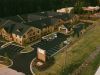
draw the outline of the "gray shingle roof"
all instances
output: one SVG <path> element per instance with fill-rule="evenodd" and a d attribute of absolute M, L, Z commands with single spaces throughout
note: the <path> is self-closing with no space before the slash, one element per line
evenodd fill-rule
<path fill-rule="evenodd" d="M 18 15 L 14 16 L 3 18 L 6 20 L 11 20 L 16 22 L 20 22 L 21 24 L 22 20 L 17 16 Z"/>
<path fill-rule="evenodd" d="M 15 33 L 16 35 L 20 35 L 21 36 L 31 27 L 21 23 L 18 23 L 14 22 L 10 20 L 9 20 L 3 25 L 5 26 L 3 26 L 5 30 L 9 33 Z"/>
<path fill-rule="evenodd" d="M 43 11 L 45 12 L 34 13 L 41 16 L 46 16 L 47 17 L 52 16 L 53 17 L 59 15 L 60 15 L 62 14 L 54 11 Z"/>
<path fill-rule="evenodd" d="M 30 22 L 42 19 L 46 18 L 46 17 L 38 15 L 36 15 L 33 13 L 29 14 L 20 15 L 26 22 Z"/>
<path fill-rule="evenodd" d="M 30 25 L 37 28 L 41 29 L 47 27 L 47 26 L 56 24 L 59 20 L 60 19 L 52 18 L 44 18 L 46 19 L 38 20 L 31 22 L 25 23 L 28 25 Z"/>
<path fill-rule="evenodd" d="M 0 28 L 1 28 L 3 24 L 4 24 L 6 20 L 0 18 Z"/>
<path fill-rule="evenodd" d="M 14 33 L 21 36 L 31 27 L 23 24 L 17 23 L 15 27 L 14 28 L 13 33 Z"/>
<path fill-rule="evenodd" d="M 65 21 L 72 18 L 74 15 L 70 14 L 60 14 L 62 15 L 58 15 L 53 18 L 56 18 L 61 19 Z"/>

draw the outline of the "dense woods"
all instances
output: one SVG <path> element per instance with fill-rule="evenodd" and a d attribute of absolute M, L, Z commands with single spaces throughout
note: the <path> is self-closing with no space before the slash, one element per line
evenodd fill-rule
<path fill-rule="evenodd" d="M 96 5 L 100 5 L 100 0 L 0 0 L 0 17 L 10 16 L 18 14 L 22 14 L 25 13 L 23 14 L 28 13 L 35 12 L 47 10 L 55 10 L 55 9 L 67 6 L 78 6 L 79 8 L 79 5 L 84 6 L 90 5 L 95 6 Z"/>

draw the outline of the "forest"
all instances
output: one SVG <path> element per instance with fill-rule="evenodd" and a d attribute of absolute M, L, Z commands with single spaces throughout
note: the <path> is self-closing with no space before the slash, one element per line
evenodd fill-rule
<path fill-rule="evenodd" d="M 55 10 L 59 8 L 71 6 L 75 6 L 78 7 L 92 5 L 90 6 L 95 6 L 100 5 L 100 0 L 0 0 L 0 17 L 4 17 L 11 16 L 19 14 L 23 14 L 36 12 L 45 11 L 51 10 Z"/>

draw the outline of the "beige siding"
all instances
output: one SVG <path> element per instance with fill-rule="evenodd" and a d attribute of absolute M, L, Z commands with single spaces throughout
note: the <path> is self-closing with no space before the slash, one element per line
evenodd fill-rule
<path fill-rule="evenodd" d="M 22 36 L 16 35 L 17 34 L 12 34 L 13 40 L 14 41 L 17 43 L 18 43 L 22 45 Z"/>
<path fill-rule="evenodd" d="M 33 41 L 35 41 L 40 38 L 41 38 L 41 30 L 37 28 L 33 27 L 31 27 L 23 36 L 23 43 L 29 43 Z"/>
<path fill-rule="evenodd" d="M 3 29 L 2 28 L 1 33 L 2 37 L 6 39 L 7 40 L 12 41 L 12 35 L 8 33 Z"/>

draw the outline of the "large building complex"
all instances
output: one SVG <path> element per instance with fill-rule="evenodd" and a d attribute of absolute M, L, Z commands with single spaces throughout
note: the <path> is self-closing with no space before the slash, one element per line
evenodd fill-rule
<path fill-rule="evenodd" d="M 5 19 L 1 20 L 0 29 L 0 35 L 5 39 L 9 41 L 13 41 L 21 45 L 23 45 L 27 43 L 30 43 L 34 41 L 38 40 L 43 36 L 44 36 L 53 32 L 57 32 L 59 31 L 59 27 L 66 23 L 68 21 L 72 21 L 70 22 L 74 21 L 75 16 L 76 17 L 78 17 L 72 14 L 58 13 L 59 12 L 50 11 L 46 11 L 44 12 L 35 13 L 29 14 L 20 15 L 4 18 Z M 75 20 L 77 20 L 76 18 Z"/>

